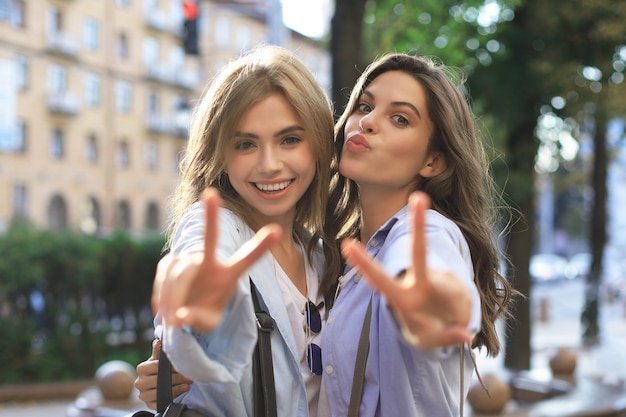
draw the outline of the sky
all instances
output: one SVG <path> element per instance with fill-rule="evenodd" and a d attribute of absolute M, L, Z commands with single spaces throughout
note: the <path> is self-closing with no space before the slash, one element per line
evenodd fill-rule
<path fill-rule="evenodd" d="M 322 38 L 329 25 L 330 14 L 332 13 L 332 1 L 328 0 L 282 0 L 283 16 L 284 22 L 286 26 L 301 33 L 306 36 L 314 38 Z"/>

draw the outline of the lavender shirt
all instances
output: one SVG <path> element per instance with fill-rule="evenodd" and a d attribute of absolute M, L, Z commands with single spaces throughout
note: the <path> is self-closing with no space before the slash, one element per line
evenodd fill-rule
<path fill-rule="evenodd" d="M 369 299 L 373 297 L 372 321 L 370 331 L 370 349 L 367 363 L 360 417 L 407 416 L 459 416 L 460 395 L 466 396 L 472 377 L 472 364 L 468 351 L 464 350 L 464 388 L 461 394 L 460 349 L 424 351 L 413 347 L 405 341 L 384 297 L 374 292 L 368 284 L 351 270 L 342 277 L 342 289 L 325 326 L 322 343 L 323 375 L 319 415 L 346 416 L 348 409 L 358 342 Z M 467 286 L 472 294 L 472 312 L 469 329 L 479 330 L 481 317 L 479 295 L 473 281 L 473 268 L 468 245 L 459 228 L 451 221 L 433 210 L 429 210 L 426 217 L 427 261 L 429 268 L 452 270 Z M 408 210 L 405 206 L 373 235 L 366 245 L 369 253 L 377 259 L 392 277 L 411 266 L 411 238 L 407 223 Z"/>

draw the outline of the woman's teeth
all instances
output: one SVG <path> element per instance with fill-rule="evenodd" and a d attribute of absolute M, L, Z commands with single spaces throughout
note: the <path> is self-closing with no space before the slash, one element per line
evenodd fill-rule
<path fill-rule="evenodd" d="M 255 183 L 255 185 L 259 190 L 264 191 L 279 191 L 284 189 L 292 182 L 290 181 L 285 181 L 283 182 L 271 184 L 263 184 Z"/>

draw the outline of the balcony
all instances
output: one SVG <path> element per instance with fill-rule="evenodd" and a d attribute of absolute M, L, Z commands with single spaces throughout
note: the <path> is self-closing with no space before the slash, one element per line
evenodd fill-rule
<path fill-rule="evenodd" d="M 77 58 L 79 50 L 78 42 L 74 38 L 63 32 L 51 32 L 47 34 L 47 47 L 48 51 L 60 54 L 68 57 Z"/>
<path fill-rule="evenodd" d="M 174 72 L 175 82 L 177 86 L 191 90 L 195 89 L 199 82 L 199 75 L 198 71 L 188 70 L 183 70 Z"/>
<path fill-rule="evenodd" d="M 185 69 L 170 67 L 160 63 L 155 63 L 151 64 L 147 64 L 145 73 L 146 79 L 168 84 L 177 87 L 179 87 L 191 90 L 195 89 L 199 81 L 199 75 L 197 71 Z"/>
<path fill-rule="evenodd" d="M 151 10 L 145 14 L 145 23 L 147 27 L 153 30 L 165 32 L 178 36 L 182 35 L 182 22 L 177 19 L 173 19 L 172 17 L 161 11 L 155 11 Z"/>
<path fill-rule="evenodd" d="M 147 65 L 146 70 L 146 78 L 150 80 L 171 84 L 174 82 L 174 77 L 170 71 L 164 66 L 159 63 L 155 63 L 153 64 Z"/>
<path fill-rule="evenodd" d="M 79 103 L 78 99 L 75 95 L 68 92 L 59 92 L 57 93 L 50 93 L 48 97 L 48 108 L 50 112 L 59 114 L 68 115 L 76 115 L 79 110 Z"/>
<path fill-rule="evenodd" d="M 154 114 L 146 116 L 146 128 L 150 133 L 164 134 L 168 135 L 170 134 L 174 134 L 175 130 L 174 124 L 172 120 L 166 116 L 158 114 Z"/>
<path fill-rule="evenodd" d="M 188 135 L 188 118 L 185 114 L 169 115 L 152 114 L 147 116 L 145 125 L 147 132 L 163 135 L 169 135 L 184 139 L 186 139 Z"/>

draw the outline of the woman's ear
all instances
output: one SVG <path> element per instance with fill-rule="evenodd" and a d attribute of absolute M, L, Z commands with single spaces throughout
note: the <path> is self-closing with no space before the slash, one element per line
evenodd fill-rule
<path fill-rule="evenodd" d="M 444 156 L 441 152 L 434 152 L 426 158 L 426 162 L 423 168 L 418 172 L 422 177 L 427 178 L 435 177 L 444 171 L 447 167 L 447 162 Z"/>

